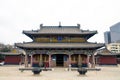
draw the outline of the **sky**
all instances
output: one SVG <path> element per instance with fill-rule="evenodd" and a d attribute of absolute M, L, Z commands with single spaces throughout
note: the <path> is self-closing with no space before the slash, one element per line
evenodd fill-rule
<path fill-rule="evenodd" d="M 23 34 L 22 33 L 23 30 L 38 30 L 41 23 L 44 25 L 48 26 L 52 25 L 55 26 L 59 25 L 59 22 L 61 22 L 61 25 L 66 26 L 73 26 L 78 24 L 78 22 L 81 26 L 81 29 L 86 30 L 96 30 L 99 32 L 88 40 L 90 42 L 104 43 L 104 33 L 105 31 L 109 31 L 109 28 L 113 25 L 119 22 L 120 22 L 120 4 L 119 6 L 120 0 L 0 0 L 0 42 L 6 44 L 22 43 L 24 40 L 24 42 L 28 42 L 32 41 L 30 38 Z"/>

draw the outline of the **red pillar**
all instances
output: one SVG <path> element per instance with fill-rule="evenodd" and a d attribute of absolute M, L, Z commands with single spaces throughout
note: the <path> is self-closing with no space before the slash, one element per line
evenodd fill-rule
<path fill-rule="evenodd" d="M 67 66 L 71 66 L 71 55 L 69 53 L 69 63 L 68 61 L 69 65 Z"/>
<path fill-rule="evenodd" d="M 28 67 L 28 56 L 26 52 L 25 57 L 25 67 Z"/>
<path fill-rule="evenodd" d="M 32 68 L 33 60 L 33 55 L 31 53 L 31 62 L 30 60 L 31 64 L 30 62 Z"/>
<path fill-rule="evenodd" d="M 92 68 L 95 68 L 95 58 L 93 53 L 92 58 Z"/>
<path fill-rule="evenodd" d="M 49 54 L 49 67 L 51 67 L 51 54 Z"/>
<path fill-rule="evenodd" d="M 90 55 L 87 55 L 87 64 L 88 68 L 92 67 L 90 65 L 90 60 L 89 62 L 90 58 Z"/>
<path fill-rule="evenodd" d="M 82 65 L 82 59 L 81 54 L 78 54 L 78 67 L 81 67 Z"/>
<path fill-rule="evenodd" d="M 68 57 L 68 67 L 72 66 L 71 65 L 71 54 L 69 54 Z"/>

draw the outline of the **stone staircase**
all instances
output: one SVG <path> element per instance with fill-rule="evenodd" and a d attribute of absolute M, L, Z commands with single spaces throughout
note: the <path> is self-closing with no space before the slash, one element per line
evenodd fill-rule
<path fill-rule="evenodd" d="M 55 66 L 54 71 L 66 71 L 67 68 L 57 67 L 56 68 Z"/>

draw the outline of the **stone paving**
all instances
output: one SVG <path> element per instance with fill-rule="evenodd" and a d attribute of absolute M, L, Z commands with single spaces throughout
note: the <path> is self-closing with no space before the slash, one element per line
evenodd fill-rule
<path fill-rule="evenodd" d="M 20 66 L 4 65 L 6 66 L 0 66 L 0 80 L 120 80 L 120 66 L 114 67 L 116 66 L 107 66 L 97 67 L 102 69 L 100 70 L 102 71 L 89 71 L 85 74 L 87 75 L 82 76 L 84 75 L 78 75 L 80 74 L 76 71 L 66 71 L 66 69 L 64 68 L 54 68 L 54 70 L 52 71 L 43 71 L 39 74 L 41 75 L 32 75 L 34 74 L 30 71 L 27 71 L 21 72 L 18 70 Z"/>

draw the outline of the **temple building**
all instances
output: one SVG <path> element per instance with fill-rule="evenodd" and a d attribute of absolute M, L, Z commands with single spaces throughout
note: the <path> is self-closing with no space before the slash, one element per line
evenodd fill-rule
<path fill-rule="evenodd" d="M 88 42 L 88 39 L 95 35 L 98 32 L 96 31 L 83 30 L 80 28 L 80 24 L 77 24 L 77 26 L 61 26 L 61 24 L 58 26 L 44 26 L 42 23 L 40 26 L 40 29 L 36 30 L 27 31 L 23 31 L 24 34 L 32 39 L 34 41 L 30 42 L 16 43 L 16 47 L 18 47 L 22 49 L 26 52 L 25 59 L 25 65 L 27 68 L 29 59 L 31 65 L 39 64 L 38 65 L 46 67 L 70 67 L 68 66 L 76 67 L 81 66 L 86 67 L 90 67 L 89 63 L 93 67 L 95 67 L 95 63 L 94 54 L 96 50 L 104 46 L 104 44 L 102 43 L 98 43 Z M 30 60 L 29 57 L 28 56 L 30 56 Z"/>

